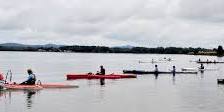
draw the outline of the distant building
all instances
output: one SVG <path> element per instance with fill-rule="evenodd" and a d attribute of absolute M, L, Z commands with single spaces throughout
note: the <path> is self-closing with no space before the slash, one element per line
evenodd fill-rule
<path fill-rule="evenodd" d="M 196 54 L 199 55 L 216 55 L 218 53 L 215 51 L 200 51 Z"/>

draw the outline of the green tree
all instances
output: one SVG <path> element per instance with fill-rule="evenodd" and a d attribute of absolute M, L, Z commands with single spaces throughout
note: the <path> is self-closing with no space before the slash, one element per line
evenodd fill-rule
<path fill-rule="evenodd" d="M 219 44 L 217 51 L 217 55 L 219 56 L 223 56 L 223 47 L 220 45 Z"/>

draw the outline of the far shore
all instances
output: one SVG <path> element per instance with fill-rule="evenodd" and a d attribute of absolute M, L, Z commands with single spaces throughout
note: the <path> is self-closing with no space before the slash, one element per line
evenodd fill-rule
<path fill-rule="evenodd" d="M 133 53 L 121 52 L 117 53 L 103 52 L 66 52 L 52 51 L 24 51 L 26 50 L 21 51 L 17 50 L 19 51 L 7 50 L 8 51 L 4 50 L 0 50 L 0 52 L 32 52 L 47 53 L 82 53 L 86 54 L 90 53 L 97 54 L 162 54 L 167 55 L 165 54 L 163 53 Z M 189 53 L 187 54 L 178 54 L 180 55 L 194 55 L 209 56 L 217 56 L 217 54 L 216 53 L 212 54 L 204 53 L 203 55 L 202 53 L 194 54 Z M 168 53 L 167 54 L 168 55 L 175 55 L 175 53 Z M 176 53 L 177 54 L 179 53 Z"/>
<path fill-rule="evenodd" d="M 178 54 L 193 55 L 197 55 L 216 56 L 222 56 L 224 55 L 224 51 L 222 47 L 223 46 L 218 46 L 218 48 L 209 49 L 203 48 L 199 48 L 201 47 L 196 48 L 188 47 L 189 48 L 183 47 L 185 48 L 179 47 L 162 47 L 150 48 L 144 47 L 124 46 L 116 47 L 96 46 L 83 46 L 75 45 L 71 46 L 61 45 L 48 44 L 44 45 L 28 45 L 12 43 L 8 43 L 4 44 L 0 44 L 0 51 L 11 51 L 30 52 L 54 52 L 73 53 L 121 53 L 140 54 Z"/>

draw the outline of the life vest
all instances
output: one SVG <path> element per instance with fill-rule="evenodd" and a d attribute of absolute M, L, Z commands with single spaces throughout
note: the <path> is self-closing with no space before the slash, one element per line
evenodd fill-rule
<path fill-rule="evenodd" d="M 36 81 L 36 76 L 37 75 L 33 74 L 34 78 L 33 76 L 34 79 L 32 80 Z"/>

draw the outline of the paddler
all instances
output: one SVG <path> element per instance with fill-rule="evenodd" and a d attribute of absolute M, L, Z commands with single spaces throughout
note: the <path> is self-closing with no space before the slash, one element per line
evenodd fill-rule
<path fill-rule="evenodd" d="M 3 74 L 0 73 L 0 81 L 3 81 L 4 79 Z"/>
<path fill-rule="evenodd" d="M 158 73 L 159 69 L 158 71 L 158 65 L 155 65 L 155 69 L 154 72 L 157 73 Z"/>
<path fill-rule="evenodd" d="M 32 70 L 30 69 L 27 70 L 28 75 L 28 79 L 25 81 L 20 84 L 22 85 L 34 85 L 36 81 L 36 77 Z"/>
<path fill-rule="evenodd" d="M 101 64 L 100 69 L 100 75 L 105 75 L 105 70 L 103 66 Z M 105 79 L 104 78 L 100 78 L 100 83 L 101 85 L 105 85 Z"/>
<path fill-rule="evenodd" d="M 204 65 L 202 63 L 200 67 L 198 68 L 203 69 L 204 69 Z"/>
<path fill-rule="evenodd" d="M 173 77 L 175 77 L 176 69 L 175 65 L 174 67 L 173 65 L 173 71 L 172 69 Z"/>
<path fill-rule="evenodd" d="M 100 69 L 100 75 L 105 75 L 105 70 L 103 66 L 101 64 Z"/>
<path fill-rule="evenodd" d="M 158 69 L 158 65 L 155 65 L 155 71 L 154 69 L 155 74 L 153 75 L 155 75 L 155 79 L 159 78 L 158 77 L 158 74 L 159 70 Z"/>
<path fill-rule="evenodd" d="M 3 89 L 4 81 L 3 73 L 2 75 L 0 72 L 0 90 Z"/>

